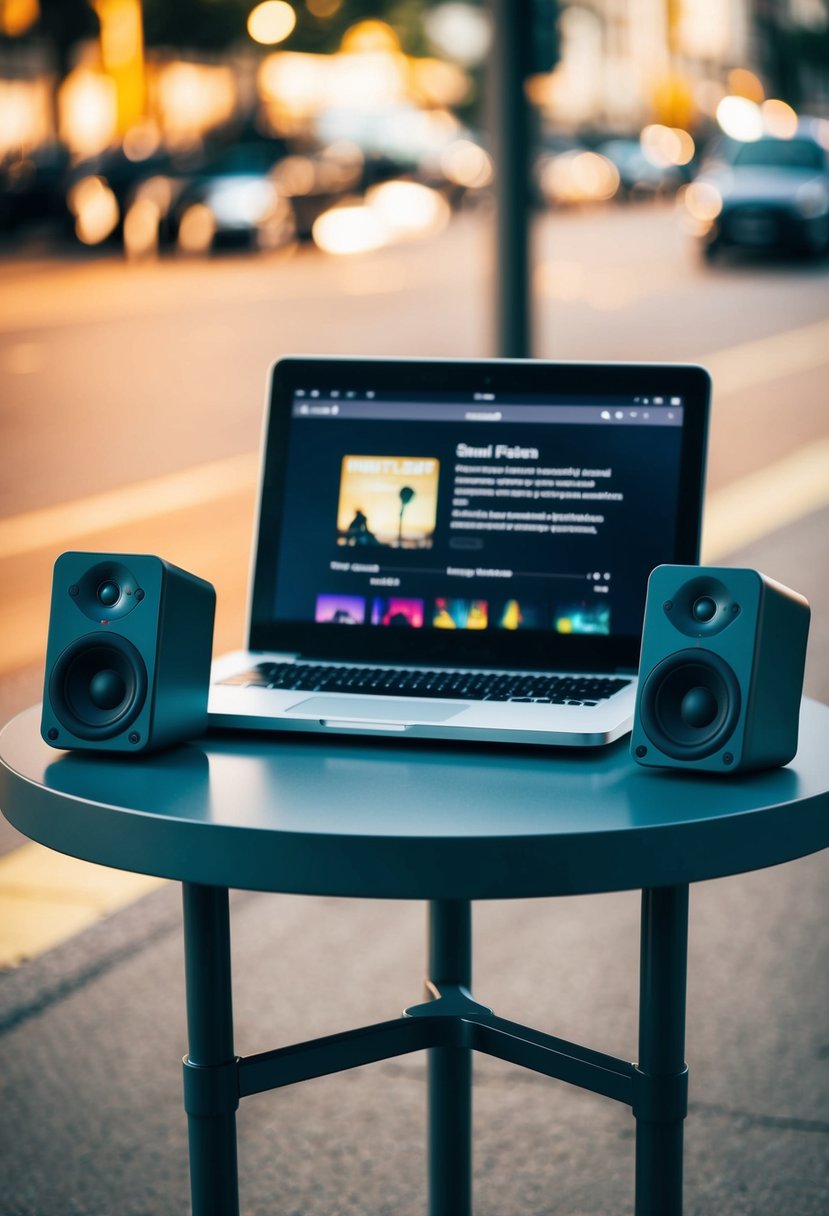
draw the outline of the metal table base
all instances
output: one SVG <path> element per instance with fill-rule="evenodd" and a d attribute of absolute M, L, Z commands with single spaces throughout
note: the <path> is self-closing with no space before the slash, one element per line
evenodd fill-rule
<path fill-rule="evenodd" d="M 184 1102 L 188 1120 L 193 1216 L 235 1216 L 239 1213 L 235 1113 L 243 1097 L 420 1050 L 429 1050 L 428 1148 L 429 1158 L 429 1216 L 472 1216 L 472 1051 L 478 1051 L 600 1094 L 629 1106 L 636 1121 L 635 1216 L 682 1216 L 683 1123 L 687 1110 L 688 1073 L 684 1058 L 688 915 L 688 885 L 647 889 L 642 893 L 638 1064 L 629 1063 L 503 1019 L 472 999 L 471 903 L 446 899 L 430 902 L 427 1001 L 406 1010 L 400 1018 L 246 1057 L 234 1055 L 233 1040 L 228 889 L 185 882 L 183 888 L 186 991 L 189 1051 L 184 1060 Z"/>

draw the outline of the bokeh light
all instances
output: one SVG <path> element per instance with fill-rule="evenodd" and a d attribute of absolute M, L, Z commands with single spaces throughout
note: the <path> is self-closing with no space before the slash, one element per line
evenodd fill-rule
<path fill-rule="evenodd" d="M 770 135 L 780 139 L 791 139 L 797 134 L 798 126 L 798 116 L 795 110 L 787 103 L 779 99 L 768 99 L 762 103 L 760 108 L 765 130 Z"/>
<path fill-rule="evenodd" d="M 470 4 L 451 1 L 440 4 L 426 13 L 424 23 L 428 37 L 439 52 L 465 67 L 470 67 L 480 63 L 488 52 L 491 40 L 491 23 L 487 12 Z"/>
<path fill-rule="evenodd" d="M 154 120 L 148 119 L 131 127 L 124 135 L 122 147 L 127 159 L 133 162 L 140 162 L 147 159 L 157 151 L 161 144 L 161 133 L 157 124 Z"/>
<path fill-rule="evenodd" d="M 321 20 L 326 20 L 333 16 L 342 8 L 343 0 L 306 0 L 306 6 L 311 15 Z"/>
<path fill-rule="evenodd" d="M 226 228 L 241 227 L 253 227 L 263 222 L 276 206 L 278 199 L 277 189 L 273 182 L 257 177 L 241 176 L 219 181 L 210 188 L 208 201 L 215 220 Z"/>
<path fill-rule="evenodd" d="M 89 245 L 99 244 L 112 234 L 119 222 L 120 210 L 115 194 L 102 178 L 95 176 L 89 176 L 81 179 L 72 186 L 67 197 L 68 206 L 75 217 L 75 229 L 78 239 L 83 243 Z"/>
<path fill-rule="evenodd" d="M 722 197 L 714 185 L 705 181 L 697 181 L 688 185 L 682 194 L 681 199 L 689 214 L 693 220 L 709 225 L 720 213 L 722 209 Z"/>
<path fill-rule="evenodd" d="M 211 248 L 216 228 L 214 216 L 209 206 L 203 203 L 194 203 L 186 209 L 180 220 L 178 235 L 178 246 L 182 252 L 193 254 L 202 254 L 208 252 Z"/>
<path fill-rule="evenodd" d="M 283 0 L 265 0 L 253 9 L 248 16 L 247 25 L 248 34 L 256 42 L 266 45 L 274 45 L 283 41 L 291 34 L 296 24 L 296 14 L 291 5 Z"/>
<path fill-rule="evenodd" d="M 753 101 L 758 104 L 764 100 L 765 90 L 762 81 L 754 72 L 744 68 L 734 68 L 728 74 L 728 88 L 730 94 Z"/>
<path fill-rule="evenodd" d="M 753 101 L 741 96 L 729 95 L 722 99 L 717 107 L 716 114 L 717 122 L 724 133 L 733 139 L 745 142 L 757 141 L 764 134 L 764 121 L 760 107 Z"/>
<path fill-rule="evenodd" d="M 412 91 L 418 102 L 425 105 L 454 106 L 462 104 L 468 97 L 471 86 L 470 77 L 458 65 L 432 58 L 424 58 L 410 60 L 410 82 Z"/>
<path fill-rule="evenodd" d="M 166 135 L 174 143 L 190 143 L 198 141 L 204 133 L 232 116 L 237 101 L 237 87 L 232 69 L 224 65 L 205 65 L 180 61 L 164 64 L 157 75 L 156 94 L 162 125 Z"/>
<path fill-rule="evenodd" d="M 388 23 L 379 20 L 369 19 L 355 23 L 344 33 L 341 43 L 342 52 L 360 54 L 383 53 L 399 54 L 401 50 L 400 41 L 395 31 Z"/>
<path fill-rule="evenodd" d="M 455 185 L 471 189 L 479 189 L 490 185 L 493 179 L 493 167 L 492 158 L 486 150 L 470 140 L 461 138 L 452 141 L 442 152 L 440 163 L 441 170 L 448 181 Z"/>
<path fill-rule="evenodd" d="M 540 177 L 541 190 L 550 203 L 574 203 L 607 201 L 615 195 L 620 185 L 620 175 L 618 169 L 607 157 L 595 152 L 574 150 L 550 158 L 542 167 Z"/>
<path fill-rule="evenodd" d="M 640 136 L 640 144 L 645 155 L 652 163 L 661 167 L 686 165 L 692 160 L 695 152 L 695 144 L 691 135 L 685 129 L 668 127 L 660 124 L 650 124 L 643 129 Z"/>
<path fill-rule="evenodd" d="M 125 255 L 131 260 L 149 257 L 157 252 L 161 212 L 156 202 L 150 196 L 138 199 L 130 206 L 124 219 L 123 234 Z"/>
<path fill-rule="evenodd" d="M 382 217 L 377 210 L 362 203 L 335 207 L 325 212 L 317 218 L 312 227 L 312 235 L 316 246 L 325 252 L 338 255 L 350 255 L 369 252 L 380 248 L 388 242 L 388 232 Z"/>
<path fill-rule="evenodd" d="M 10 151 L 25 152 L 47 141 L 50 133 L 50 101 L 49 92 L 45 81 L 0 80 L 0 156 Z"/>
<path fill-rule="evenodd" d="M 109 77 L 88 68 L 75 68 L 66 78 L 58 91 L 59 130 L 68 147 L 79 156 L 93 156 L 107 148 L 114 139 L 117 127 L 117 98 L 115 84 Z"/>
<path fill-rule="evenodd" d="M 317 173 L 315 164 L 309 156 L 294 154 L 285 157 L 277 163 L 272 174 L 273 180 L 277 183 L 280 190 L 286 197 L 299 197 L 310 195 L 315 189 L 317 182 Z"/>
<path fill-rule="evenodd" d="M 389 236 L 395 239 L 408 239 L 436 234 L 448 224 L 450 217 L 450 208 L 444 197 L 434 189 L 416 182 L 399 180 L 391 180 L 372 187 L 366 194 L 366 203 L 378 213 Z"/>

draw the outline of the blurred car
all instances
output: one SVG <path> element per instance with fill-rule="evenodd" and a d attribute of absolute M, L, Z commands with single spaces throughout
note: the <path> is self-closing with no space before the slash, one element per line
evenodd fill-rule
<path fill-rule="evenodd" d="M 617 198 L 627 200 L 673 194 L 689 179 L 682 165 L 659 161 L 647 152 L 638 138 L 616 138 L 600 144 L 596 151 L 611 161 L 617 169 L 620 181 Z"/>
<path fill-rule="evenodd" d="M 557 152 L 544 152 L 537 159 L 534 168 L 535 184 L 540 201 L 550 207 L 555 207 L 606 202 L 615 196 L 620 186 L 620 172 L 610 158 L 599 152 L 577 146 Z"/>
<path fill-rule="evenodd" d="M 365 177 L 365 160 L 360 149 L 347 141 L 331 143 L 324 148 L 292 153 L 287 156 L 275 167 L 272 176 L 281 194 L 291 201 L 297 240 L 311 240 L 314 222 L 335 203 L 361 190 Z"/>
<path fill-rule="evenodd" d="M 682 202 L 701 241 L 704 255 L 710 260 L 728 246 L 756 250 L 783 250 L 819 255 L 829 252 L 829 167 L 826 148 L 805 128 L 788 139 L 765 135 L 751 142 L 724 140 L 685 191 Z"/>
<path fill-rule="evenodd" d="M 293 209 L 274 178 L 274 172 L 288 152 L 284 141 L 277 139 L 235 143 L 203 166 L 179 190 L 173 190 L 164 220 L 167 235 L 185 252 L 207 252 L 218 247 L 243 246 L 258 248 L 277 248 L 294 240 L 295 228 Z"/>
<path fill-rule="evenodd" d="M 73 166 L 65 184 L 64 221 L 73 237 L 89 247 L 121 240 L 127 215 L 136 195 L 147 181 L 176 180 L 183 182 L 192 165 L 190 160 L 172 156 L 168 151 L 160 148 L 141 158 L 132 158 L 120 147 L 112 147 Z"/>
<path fill-rule="evenodd" d="M 60 221 L 63 216 L 63 200 L 70 160 L 68 149 L 61 144 L 51 143 L 21 154 L 11 154 L 0 160 L 0 229 L 16 229 L 43 221 Z"/>

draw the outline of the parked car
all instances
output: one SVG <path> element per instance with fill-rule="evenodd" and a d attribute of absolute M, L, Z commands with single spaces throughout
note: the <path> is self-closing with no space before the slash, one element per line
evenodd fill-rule
<path fill-rule="evenodd" d="M 61 144 L 51 143 L 25 153 L 12 153 L 0 160 L 0 230 L 16 230 L 32 224 L 63 220 L 63 201 L 70 160 L 68 149 Z"/>
<path fill-rule="evenodd" d="M 533 173 L 536 196 L 542 205 L 553 208 L 606 202 L 615 196 L 620 186 L 620 172 L 609 156 L 580 145 L 568 146 L 563 144 L 557 149 L 545 148 L 536 159 Z"/>
<path fill-rule="evenodd" d="M 758 250 L 784 250 L 815 255 L 829 253 L 829 166 L 826 147 L 803 124 L 792 138 L 777 138 L 767 134 L 751 142 L 723 140 L 684 193 L 684 207 L 695 224 L 705 258 L 712 259 L 728 246 Z"/>
<path fill-rule="evenodd" d="M 196 172 L 171 201 L 169 217 L 170 235 L 184 251 L 205 252 L 217 247 L 242 245 L 255 248 L 275 248 L 292 240 L 295 233 L 293 210 L 274 179 L 274 171 L 288 152 L 283 140 L 274 139 L 237 143 L 226 149 Z"/>
<path fill-rule="evenodd" d="M 69 174 L 64 187 L 64 223 L 77 240 L 89 247 L 122 241 L 127 216 L 135 198 L 149 181 L 183 182 L 191 167 L 191 160 L 174 156 L 160 148 L 144 158 L 132 159 L 121 146 L 110 148 L 75 165 Z"/>
<path fill-rule="evenodd" d="M 674 194 L 688 178 L 682 165 L 659 162 L 647 154 L 639 139 L 625 138 L 616 138 L 600 144 L 596 150 L 611 161 L 619 172 L 620 181 L 617 197 L 628 200 Z"/>

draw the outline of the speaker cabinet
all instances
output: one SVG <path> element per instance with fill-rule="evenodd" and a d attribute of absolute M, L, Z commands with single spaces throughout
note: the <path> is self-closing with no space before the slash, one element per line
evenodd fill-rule
<path fill-rule="evenodd" d="M 787 763 L 796 754 L 799 714 L 810 612 L 806 598 L 752 569 L 663 565 L 652 571 L 648 586 L 631 752 L 639 764 L 727 773 L 775 767 Z"/>
<path fill-rule="evenodd" d="M 216 591 L 209 583 L 152 555 L 120 555 L 68 552 L 57 558 L 53 575 L 41 733 L 45 741 L 56 748 L 136 753 L 155 750 L 201 733 L 206 729 Z"/>

